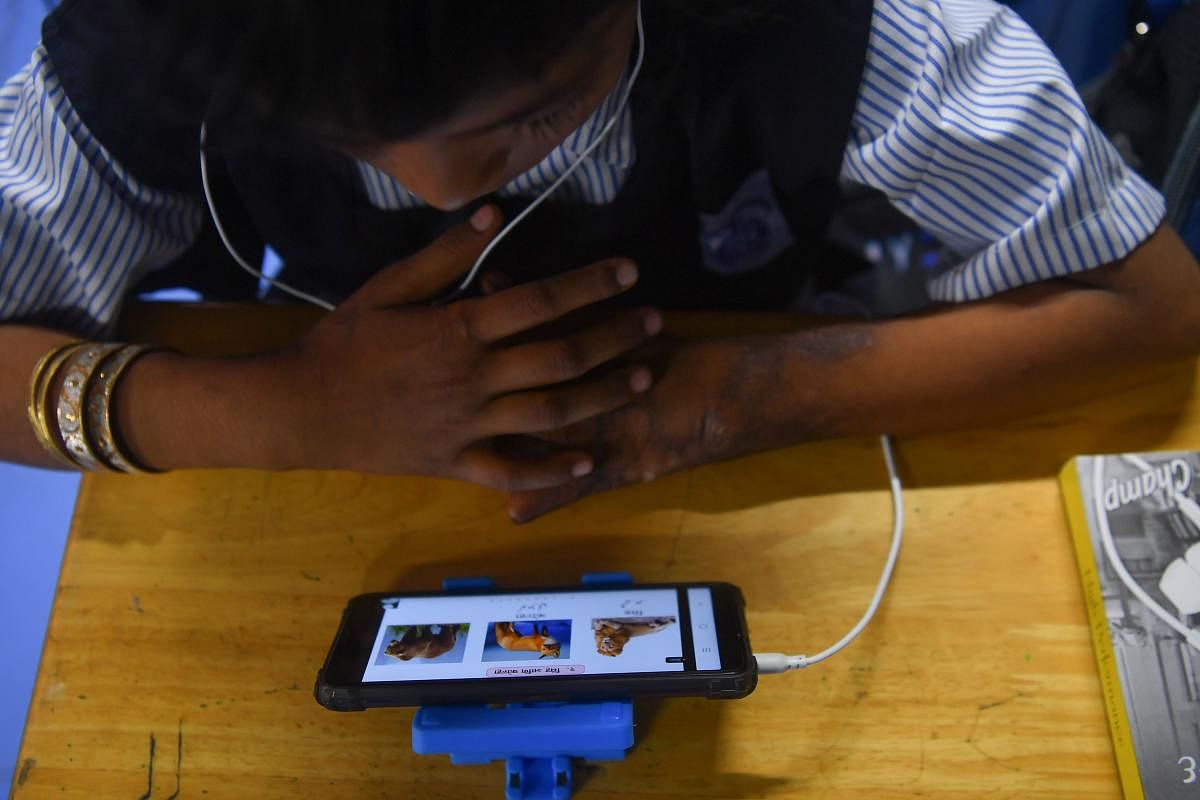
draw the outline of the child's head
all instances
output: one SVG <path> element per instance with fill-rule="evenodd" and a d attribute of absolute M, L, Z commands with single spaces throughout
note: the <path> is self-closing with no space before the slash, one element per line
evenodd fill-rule
<path fill-rule="evenodd" d="M 272 132 L 318 139 L 377 165 L 436 208 L 455 208 L 494 190 L 536 164 L 592 113 L 617 82 L 635 41 L 636 0 L 522 0 L 502 3 L 473 0 L 346 0 L 337 3 L 290 0 L 208 0 L 202 3 L 166 3 L 151 11 L 167 29 L 160 40 L 190 74 L 216 81 L 210 120 L 234 137 Z"/>

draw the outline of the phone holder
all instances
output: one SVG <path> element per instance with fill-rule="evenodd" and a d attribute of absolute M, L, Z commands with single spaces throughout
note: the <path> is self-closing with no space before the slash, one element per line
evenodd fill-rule
<path fill-rule="evenodd" d="M 498 707 L 483 705 L 434 706 L 419 708 L 412 722 L 412 746 L 415 754 L 450 754 L 451 764 L 480 764 L 503 759 L 506 765 L 505 800 L 567 800 L 573 793 L 572 759 L 620 761 L 633 745 L 633 703 L 627 699 L 588 702 L 521 703 Z M 633 580 L 628 573 L 586 573 L 581 580 L 584 585 L 629 586 Z M 485 578 L 447 578 L 442 584 L 446 592 L 493 588 L 493 580 Z"/>

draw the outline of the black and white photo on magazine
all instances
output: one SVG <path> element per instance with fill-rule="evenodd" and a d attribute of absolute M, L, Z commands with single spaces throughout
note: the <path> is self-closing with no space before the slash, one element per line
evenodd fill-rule
<path fill-rule="evenodd" d="M 1200 795 L 1200 533 L 1200 452 L 1129 454 L 1078 458 L 1077 466 L 1111 641 L 1145 794 L 1149 798 L 1194 798 Z"/>

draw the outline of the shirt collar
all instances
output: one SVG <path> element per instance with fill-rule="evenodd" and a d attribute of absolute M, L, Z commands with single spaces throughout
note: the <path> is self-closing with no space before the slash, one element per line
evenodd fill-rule
<path fill-rule="evenodd" d="M 630 143 L 631 136 L 630 121 L 631 115 L 627 103 L 624 108 L 619 106 L 629 84 L 630 70 L 628 64 L 614 87 L 591 115 L 574 131 L 564 138 L 559 148 L 577 160 L 600 135 L 615 113 L 620 116 L 606 139 L 590 155 L 591 160 L 614 167 L 627 168 L 632 163 L 633 153 Z"/>

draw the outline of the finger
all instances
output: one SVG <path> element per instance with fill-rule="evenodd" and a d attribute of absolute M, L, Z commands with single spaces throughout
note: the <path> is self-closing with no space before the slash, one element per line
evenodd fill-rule
<path fill-rule="evenodd" d="M 463 478 L 474 483 L 505 491 L 535 491 L 559 486 L 589 474 L 594 467 L 590 456 L 578 450 L 565 451 L 534 459 L 524 459 L 500 453 L 486 445 L 481 444 L 470 448 L 458 457 L 457 463 Z"/>
<path fill-rule="evenodd" d="M 639 478 L 629 474 L 627 470 L 622 470 L 613 460 L 605 460 L 585 476 L 564 484 L 537 489 L 510 490 L 507 506 L 509 516 L 515 523 L 525 523 L 552 511 L 569 505 L 585 497 L 618 488 L 636 482 Z M 645 472 L 639 477 L 643 482 L 655 479 L 653 473 Z"/>
<path fill-rule="evenodd" d="M 518 490 L 510 492 L 507 503 L 507 512 L 512 521 L 519 524 L 527 523 L 547 513 L 571 504 L 589 493 L 583 483 L 577 481 L 570 483 L 539 489 Z"/>
<path fill-rule="evenodd" d="M 617 318 L 567 337 L 506 348 L 491 355 L 480 377 L 483 385 L 492 395 L 564 382 L 581 377 L 597 367 L 642 345 L 662 329 L 662 315 L 651 308 L 623 314 Z"/>
<path fill-rule="evenodd" d="M 481 340 L 487 342 L 496 341 L 554 320 L 580 308 L 608 299 L 625 291 L 637 282 L 637 268 L 628 260 L 612 259 L 549 278 L 520 285 L 472 302 L 470 309 L 472 328 Z"/>
<path fill-rule="evenodd" d="M 417 253 L 380 271 L 358 290 L 355 296 L 375 307 L 384 307 L 424 302 L 438 295 L 468 272 L 500 227 L 501 214 L 494 206 L 486 205 L 476 211 L 468 221 L 456 225 L 447 230 L 432 243 Z"/>
<path fill-rule="evenodd" d="M 515 282 L 509 275 L 498 270 L 493 270 L 484 273 L 480 279 L 480 287 L 485 295 L 491 295 L 513 286 Z"/>
<path fill-rule="evenodd" d="M 650 370 L 642 365 L 572 385 L 553 389 L 507 394 L 492 401 L 482 413 L 479 422 L 483 435 L 524 434 L 556 431 L 586 419 L 600 415 L 624 406 L 649 389 L 653 379 Z"/>

